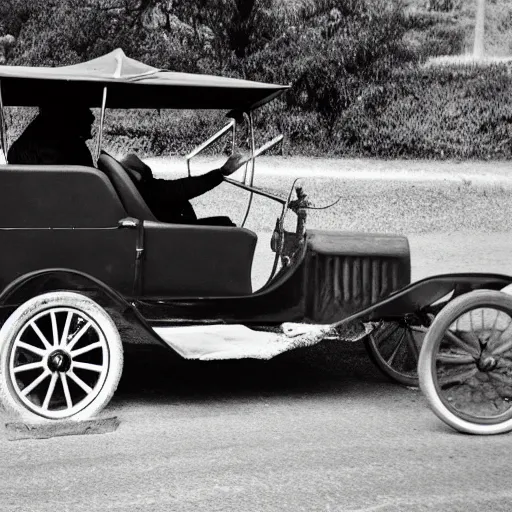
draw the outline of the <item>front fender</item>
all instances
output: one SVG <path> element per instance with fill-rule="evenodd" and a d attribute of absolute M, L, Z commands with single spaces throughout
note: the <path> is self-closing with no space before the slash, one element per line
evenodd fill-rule
<path fill-rule="evenodd" d="M 383 319 L 394 319 L 424 311 L 438 301 L 450 295 L 450 299 L 471 291 L 484 289 L 499 290 L 512 283 L 512 276 L 484 273 L 462 273 L 458 274 L 448 274 L 432 276 L 411 284 L 367 308 L 345 319 L 348 322 L 355 320 L 370 321 L 375 321 Z"/>

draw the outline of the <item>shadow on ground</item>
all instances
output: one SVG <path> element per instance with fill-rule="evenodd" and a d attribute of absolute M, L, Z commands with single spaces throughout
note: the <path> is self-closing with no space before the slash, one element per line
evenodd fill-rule
<path fill-rule="evenodd" d="M 197 402 L 213 400 L 237 400 L 259 396 L 280 397 L 321 394 L 328 395 L 366 382 L 374 387 L 391 384 L 371 362 L 362 343 L 344 343 L 336 341 L 325 341 L 317 346 L 285 353 L 269 361 L 247 360 L 214 361 L 208 362 L 182 360 L 168 351 L 159 347 L 130 347 L 126 350 L 124 371 L 114 399 L 121 401 L 148 400 L 155 402 Z"/>

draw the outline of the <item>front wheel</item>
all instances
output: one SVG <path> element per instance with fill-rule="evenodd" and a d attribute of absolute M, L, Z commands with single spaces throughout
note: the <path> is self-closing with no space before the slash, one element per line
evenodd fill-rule
<path fill-rule="evenodd" d="M 34 297 L 20 306 L 8 319 L 0 331 L 0 402 L 8 412 L 29 420 L 81 420 L 97 415 L 110 400 L 119 382 L 123 365 L 123 352 L 121 340 L 116 326 L 106 311 L 90 298 L 74 292 L 51 292 Z"/>
<path fill-rule="evenodd" d="M 512 431 L 512 296 L 496 291 L 480 290 L 465 294 L 453 300 L 437 315 L 425 337 L 418 363 L 420 386 L 435 414 L 448 425 L 461 432 L 475 434 L 497 434 Z"/>

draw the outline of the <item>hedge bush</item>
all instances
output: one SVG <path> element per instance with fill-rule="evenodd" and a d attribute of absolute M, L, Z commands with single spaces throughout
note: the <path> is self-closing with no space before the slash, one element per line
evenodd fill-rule
<path fill-rule="evenodd" d="M 284 153 L 289 154 L 302 154 L 314 156 L 331 155 L 357 157 L 449 159 L 493 159 L 512 158 L 512 76 L 508 67 L 503 64 L 485 67 L 463 66 L 426 67 L 420 68 L 413 66 L 396 70 L 385 82 L 368 84 L 354 102 L 341 115 L 331 131 L 320 113 L 287 106 L 286 99 L 278 100 L 256 112 L 255 119 L 259 144 L 281 132 L 285 134 Z M 146 155 L 184 154 L 223 126 L 226 121 L 222 113 L 179 111 L 158 114 L 154 112 L 118 112 L 107 115 L 105 142 L 112 150 L 120 152 L 134 150 Z M 222 151 L 228 147 L 220 143 L 211 151 Z"/>

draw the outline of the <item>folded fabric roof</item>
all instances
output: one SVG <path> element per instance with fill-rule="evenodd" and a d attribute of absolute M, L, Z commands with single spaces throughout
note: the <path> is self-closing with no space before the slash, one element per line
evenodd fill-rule
<path fill-rule="evenodd" d="M 4 106 L 35 106 L 60 101 L 64 98 L 86 104 L 90 107 L 101 107 L 104 86 L 108 88 L 107 101 L 107 108 L 233 109 L 238 110 L 251 110 L 266 103 L 282 93 L 288 86 L 269 84 L 245 80 L 205 75 L 175 72 L 157 69 L 127 57 L 121 49 L 117 49 L 101 57 L 79 64 L 61 67 L 0 66 L 0 82 Z"/>

